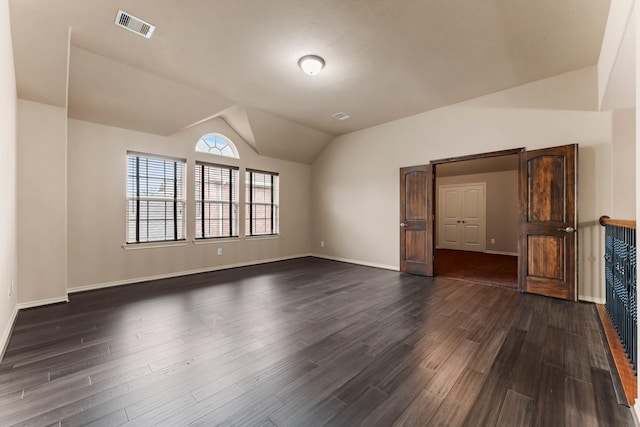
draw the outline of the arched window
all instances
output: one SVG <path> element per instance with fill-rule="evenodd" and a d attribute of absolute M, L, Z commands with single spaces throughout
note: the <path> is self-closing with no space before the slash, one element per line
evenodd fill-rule
<path fill-rule="evenodd" d="M 210 133 L 212 134 L 207 134 L 200 138 L 197 143 L 195 148 L 196 152 L 201 152 L 226 157 L 239 159 L 239 154 L 234 144 L 224 135 L 216 133 Z"/>

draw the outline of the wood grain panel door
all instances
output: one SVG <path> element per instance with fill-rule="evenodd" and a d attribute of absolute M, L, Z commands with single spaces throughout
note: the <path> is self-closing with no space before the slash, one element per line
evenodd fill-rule
<path fill-rule="evenodd" d="M 400 270 L 407 273 L 429 276 L 433 276 L 433 174 L 431 165 L 423 165 L 414 167 L 400 168 Z"/>
<path fill-rule="evenodd" d="M 519 278 L 519 286 L 522 291 L 553 297 L 572 300 L 577 300 L 577 232 L 576 196 L 577 144 L 524 152 L 520 153 L 519 187 L 520 195 Z"/>

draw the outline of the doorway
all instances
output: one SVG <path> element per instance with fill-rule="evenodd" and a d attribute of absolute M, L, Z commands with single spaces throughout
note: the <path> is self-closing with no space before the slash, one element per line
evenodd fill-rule
<path fill-rule="evenodd" d="M 458 160 L 434 165 L 435 186 L 439 196 L 436 201 L 435 231 L 436 245 L 434 264 L 435 274 L 516 289 L 518 288 L 517 250 L 518 240 L 518 154 L 507 154 L 506 155 L 474 159 Z M 457 233 L 459 238 L 455 239 Z"/>
<path fill-rule="evenodd" d="M 510 179 L 511 183 L 517 182 L 517 212 L 518 220 L 517 243 L 518 291 L 572 300 L 577 299 L 577 236 L 576 232 L 577 220 L 576 176 L 577 168 L 577 144 L 567 145 L 529 151 L 518 149 L 433 161 L 428 165 L 400 168 L 400 268 L 403 272 L 433 276 L 434 272 L 437 230 L 436 225 L 436 171 L 445 164 L 458 165 L 465 161 L 496 158 L 518 155 L 517 179 Z"/>

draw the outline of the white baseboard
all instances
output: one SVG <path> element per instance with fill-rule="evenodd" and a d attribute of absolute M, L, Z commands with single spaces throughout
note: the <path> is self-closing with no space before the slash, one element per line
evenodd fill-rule
<path fill-rule="evenodd" d="M 382 264 L 368 262 L 364 261 L 345 258 L 331 256 L 313 253 L 311 256 L 319 258 L 337 261 L 377 268 L 396 271 L 400 271 L 398 266 L 394 266 Z"/>
<path fill-rule="evenodd" d="M 495 251 L 491 250 L 487 250 L 484 252 L 490 254 L 503 255 L 514 256 L 518 256 L 518 252 L 497 251 Z"/>
<path fill-rule="evenodd" d="M 17 317 L 18 312 L 18 308 L 16 304 L 13 310 L 8 323 L 0 338 L 0 362 L 3 360 L 6 349 Z"/>
<path fill-rule="evenodd" d="M 581 301 L 591 302 L 594 303 L 604 305 L 606 302 L 606 298 L 588 296 L 580 295 L 578 299 Z"/>
<path fill-rule="evenodd" d="M 24 309 L 42 306 L 58 303 L 69 302 L 68 295 L 66 296 L 53 298 L 28 302 L 24 303 L 20 303 L 16 306 L 19 310 Z"/>
<path fill-rule="evenodd" d="M 231 264 L 216 266 L 193 270 L 168 273 L 158 275 L 134 278 L 110 282 L 106 282 L 86 285 L 71 288 L 67 289 L 69 293 L 74 293 L 125 285 L 150 281 L 177 277 L 189 275 L 209 272 L 254 265 L 300 258 L 312 256 L 312 254 L 301 254 L 297 255 L 274 258 Z"/>

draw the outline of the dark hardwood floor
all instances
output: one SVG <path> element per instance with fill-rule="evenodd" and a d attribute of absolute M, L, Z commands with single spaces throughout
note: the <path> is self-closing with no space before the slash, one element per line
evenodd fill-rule
<path fill-rule="evenodd" d="M 463 279 L 474 282 L 489 284 L 517 289 L 518 287 L 518 256 L 501 255 L 471 251 L 454 250 L 444 249 L 436 249 L 435 254 L 435 274 L 444 276 Z"/>
<path fill-rule="evenodd" d="M 70 295 L 71 302 L 20 312 L 0 369 L 0 425 L 127 426 L 165 425 L 348 426 L 432 425 L 455 426 L 632 426 L 631 409 L 618 404 L 607 352 L 594 305 L 561 301 L 443 277 L 429 278 L 311 258 L 294 260 Z"/>

